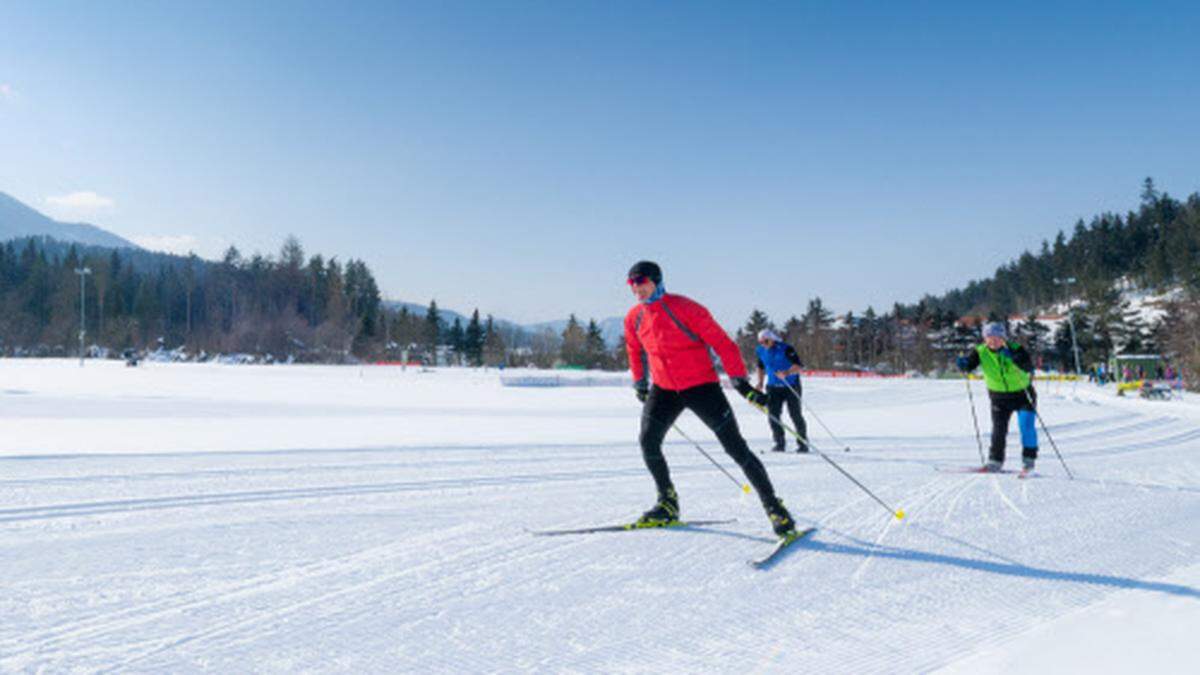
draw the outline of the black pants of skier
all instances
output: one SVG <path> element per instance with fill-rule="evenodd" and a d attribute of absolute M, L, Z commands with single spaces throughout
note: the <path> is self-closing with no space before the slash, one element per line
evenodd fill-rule
<path fill-rule="evenodd" d="M 1005 459 L 1007 438 L 1010 420 L 1014 412 L 1023 411 L 1035 412 L 1037 399 L 1035 390 L 1031 386 L 1024 391 L 1001 393 L 989 392 L 991 407 L 992 431 L 989 457 L 991 461 L 1003 463 Z M 1026 440 L 1029 431 L 1023 428 L 1023 458 L 1036 460 L 1038 452 L 1035 439 L 1032 444 Z M 1036 439 L 1036 431 L 1033 438 Z"/>
<path fill-rule="evenodd" d="M 783 426 L 775 420 L 781 419 L 782 408 L 786 405 L 795 430 L 804 438 L 808 438 L 806 423 L 802 415 L 800 399 L 796 395 L 802 393 L 799 383 L 795 387 L 795 394 L 786 386 L 778 387 L 768 386 L 766 390 L 768 397 L 768 407 L 771 417 L 769 421 L 771 431 L 775 446 L 782 448 L 785 444 L 785 438 Z M 803 451 L 808 451 L 807 445 L 803 442 L 797 440 L 799 448 Z"/>
<path fill-rule="evenodd" d="M 672 487 L 668 466 L 662 452 L 662 440 L 684 409 L 691 410 L 713 431 L 725 451 L 739 466 L 765 505 L 773 504 L 776 499 L 774 489 L 762 463 L 750 449 L 740 432 L 732 409 L 719 383 L 710 383 L 679 391 L 666 390 L 653 385 L 644 405 L 641 423 L 640 442 L 645 462 L 661 495 Z"/>

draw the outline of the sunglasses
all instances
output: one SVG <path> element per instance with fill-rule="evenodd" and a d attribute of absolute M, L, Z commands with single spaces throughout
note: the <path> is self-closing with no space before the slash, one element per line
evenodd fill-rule
<path fill-rule="evenodd" d="M 630 286 L 634 286 L 643 284 L 650 280 L 649 276 L 641 275 L 634 276 L 630 276 L 628 279 L 628 283 Z"/>

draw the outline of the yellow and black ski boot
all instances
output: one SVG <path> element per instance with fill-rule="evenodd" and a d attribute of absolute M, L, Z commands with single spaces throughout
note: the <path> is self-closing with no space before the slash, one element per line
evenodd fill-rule
<path fill-rule="evenodd" d="M 663 527 L 679 522 L 679 511 L 678 498 L 675 489 L 671 488 L 664 493 L 660 493 L 656 505 L 641 516 L 636 523 L 636 527 Z"/>
<path fill-rule="evenodd" d="M 777 536 L 784 537 L 793 532 L 795 528 L 795 523 L 790 514 L 784 506 L 781 499 L 776 498 L 773 503 L 764 507 L 771 522 L 773 530 Z"/>

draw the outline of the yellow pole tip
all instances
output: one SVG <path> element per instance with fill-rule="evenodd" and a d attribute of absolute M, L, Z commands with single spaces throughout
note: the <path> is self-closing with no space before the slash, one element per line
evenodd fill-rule
<path fill-rule="evenodd" d="M 905 511 L 901 509 L 896 512 L 896 518 L 900 520 L 904 519 L 905 515 Z"/>

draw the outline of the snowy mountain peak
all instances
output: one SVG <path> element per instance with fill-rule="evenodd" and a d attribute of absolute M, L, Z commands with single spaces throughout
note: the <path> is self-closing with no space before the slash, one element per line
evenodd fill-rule
<path fill-rule="evenodd" d="M 4 192 L 0 192 L 0 241 L 32 236 L 47 236 L 60 241 L 73 242 L 90 245 L 119 248 L 139 248 L 137 245 L 119 236 L 93 225 L 85 223 L 68 223 L 54 220 Z"/>

